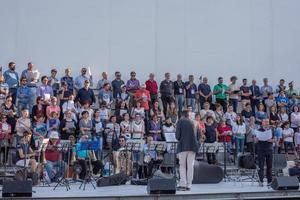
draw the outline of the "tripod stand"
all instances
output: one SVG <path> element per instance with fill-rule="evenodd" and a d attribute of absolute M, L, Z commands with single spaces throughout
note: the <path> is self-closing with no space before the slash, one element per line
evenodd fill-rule
<path fill-rule="evenodd" d="M 81 142 L 80 145 L 80 150 L 86 152 L 86 157 L 84 161 L 84 162 L 88 162 L 88 165 L 86 173 L 84 179 L 79 188 L 80 190 L 83 185 L 83 189 L 84 191 L 87 183 L 91 183 L 94 189 L 96 188 L 93 182 L 94 181 L 96 181 L 92 174 L 92 161 L 91 156 L 96 156 L 92 153 L 95 151 L 99 149 L 99 145 L 100 145 L 99 141 L 89 141 L 87 142 Z M 90 152 L 93 155 L 89 155 Z M 95 157 L 94 159 L 96 159 Z"/>
<path fill-rule="evenodd" d="M 54 191 L 59 185 L 63 185 L 65 186 L 67 191 L 71 189 L 69 183 L 69 182 L 66 178 L 66 176 L 63 172 L 63 176 L 59 179 L 57 183 L 53 189 Z M 70 149 L 71 148 L 69 143 L 63 143 L 61 149 L 59 150 L 63 151 L 61 152 L 68 151 L 68 161 L 67 166 L 69 166 Z M 61 171 L 62 168 L 65 169 L 63 160 L 65 159 L 62 159 L 62 163 L 61 161 L 58 167 Z M 67 176 L 68 174 L 69 170 L 67 167 Z"/>

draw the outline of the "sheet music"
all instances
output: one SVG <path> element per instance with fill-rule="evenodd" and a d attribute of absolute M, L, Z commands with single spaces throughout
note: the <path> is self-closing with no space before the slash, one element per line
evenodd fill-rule
<path fill-rule="evenodd" d="M 100 122 L 101 123 L 96 123 L 95 130 L 96 128 L 96 133 L 99 133 L 102 129 L 102 123 Z"/>
<path fill-rule="evenodd" d="M 45 151 L 46 151 L 47 146 L 49 141 L 49 138 L 45 138 L 47 139 L 43 139 L 41 146 L 40 144 L 39 147 L 38 152 Z"/>
<path fill-rule="evenodd" d="M 176 136 L 175 132 L 173 133 L 164 133 L 164 135 L 167 143 L 168 142 L 178 142 L 177 138 L 176 140 Z"/>
<path fill-rule="evenodd" d="M 262 132 L 257 130 L 255 132 L 256 138 L 260 141 L 269 141 L 267 140 L 272 139 L 272 131 L 270 130 Z"/>

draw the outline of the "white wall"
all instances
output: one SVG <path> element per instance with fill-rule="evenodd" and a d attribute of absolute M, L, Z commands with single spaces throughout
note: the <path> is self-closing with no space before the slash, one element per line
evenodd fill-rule
<path fill-rule="evenodd" d="M 82 65 L 91 66 L 93 73 L 99 75 L 103 71 L 107 71 L 112 75 L 115 70 L 119 70 L 128 77 L 129 71 L 136 70 L 141 80 L 147 78 L 149 72 L 155 72 L 160 80 L 164 72 L 171 71 L 174 79 L 176 73 L 187 75 L 191 73 L 197 76 L 204 75 L 208 76 L 211 83 L 215 83 L 218 76 L 224 76 L 227 80 L 233 73 L 241 78 L 255 78 L 259 80 L 267 75 L 274 84 L 278 79 L 295 80 L 300 84 L 297 80 L 300 70 L 300 11 L 300 0 L 294 0 L 42 0 L 0 0 L 0 65 L 6 66 L 9 61 L 16 61 L 18 70 L 24 69 L 29 61 L 34 62 L 43 73 L 49 73 L 50 66 L 56 66 L 61 68 L 59 76 L 63 73 L 64 66 L 73 66 L 73 74 L 77 74 Z"/>

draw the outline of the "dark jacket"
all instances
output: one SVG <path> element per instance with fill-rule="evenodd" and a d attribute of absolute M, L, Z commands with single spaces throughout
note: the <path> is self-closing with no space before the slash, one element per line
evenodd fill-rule
<path fill-rule="evenodd" d="M 199 147 L 198 138 L 199 134 L 199 130 L 193 121 L 187 118 L 183 118 L 179 120 L 176 127 L 176 139 L 178 140 L 177 151 L 178 153 L 188 151 L 198 152 Z"/>

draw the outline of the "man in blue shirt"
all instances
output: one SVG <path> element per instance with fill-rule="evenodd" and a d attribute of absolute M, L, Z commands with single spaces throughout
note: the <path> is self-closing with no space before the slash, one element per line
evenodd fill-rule
<path fill-rule="evenodd" d="M 91 86 L 93 86 L 92 75 L 88 74 L 87 73 L 87 67 L 86 69 L 85 67 L 81 69 L 81 75 L 75 78 L 75 82 L 74 86 L 77 91 L 78 91 L 85 86 L 84 85 L 84 84 L 86 80 L 89 80 Z"/>
<path fill-rule="evenodd" d="M 189 82 L 188 80 L 185 84 L 186 91 L 186 95 L 187 105 L 191 105 L 192 106 L 192 110 L 194 113 L 196 106 L 196 97 L 197 87 L 195 83 L 192 81 L 194 81 L 194 77 L 193 75 L 189 75 Z"/>
<path fill-rule="evenodd" d="M 13 99 L 13 103 L 16 104 L 16 99 L 17 89 L 19 85 L 19 77 L 17 72 L 15 71 L 16 65 L 14 62 L 10 62 L 8 65 L 8 67 L 9 69 L 5 71 L 3 75 L 4 75 L 5 81 L 8 84 L 9 88 L 9 92 L 11 95 Z"/>
<path fill-rule="evenodd" d="M 89 105 L 93 105 L 91 104 L 95 103 L 95 96 L 93 90 L 89 88 L 90 84 L 90 81 L 89 80 L 85 80 L 84 85 L 84 87 L 79 90 L 75 99 L 75 101 L 80 101 L 78 102 L 82 105 L 86 103 L 89 103 Z"/>
<path fill-rule="evenodd" d="M 289 101 L 289 99 L 285 96 L 285 92 L 284 90 L 280 90 L 278 95 L 276 99 L 277 107 L 278 105 L 278 110 L 279 110 L 283 107 L 287 108 Z"/>
<path fill-rule="evenodd" d="M 29 100 L 31 95 L 31 91 L 30 90 L 27 86 L 27 81 L 26 77 L 21 77 L 20 86 L 17 90 L 17 102 L 18 102 L 17 106 L 18 110 L 18 114 L 19 116 L 21 115 L 21 111 L 25 109 L 29 109 Z"/>
<path fill-rule="evenodd" d="M 29 109 L 30 115 L 32 112 L 32 108 L 34 104 L 35 106 L 36 101 L 36 97 L 37 85 L 39 79 L 40 73 L 36 70 L 34 68 L 34 64 L 30 62 L 29 61 L 27 69 L 23 71 L 21 77 L 26 77 L 27 82 L 27 86 L 28 86 L 31 92 L 31 95 L 29 99 Z"/>

